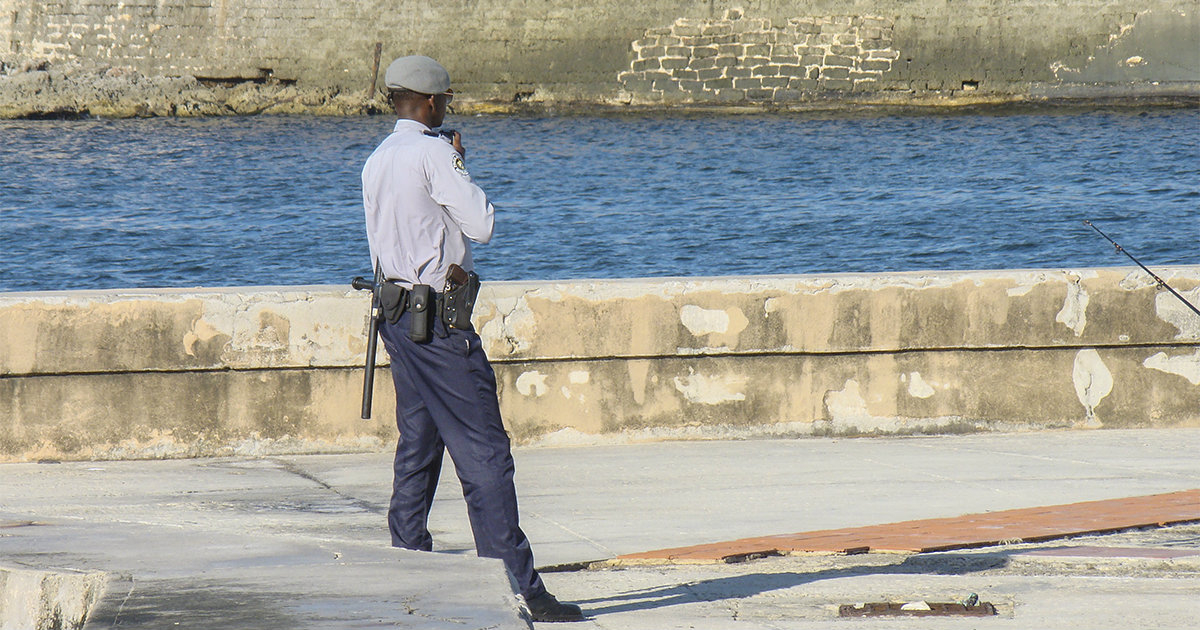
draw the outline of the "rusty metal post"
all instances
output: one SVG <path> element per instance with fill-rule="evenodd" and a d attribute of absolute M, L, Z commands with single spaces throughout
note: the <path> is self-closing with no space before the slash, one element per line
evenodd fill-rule
<path fill-rule="evenodd" d="M 373 99 L 375 94 L 377 83 L 382 51 L 382 42 L 376 42 L 375 44 L 373 65 L 372 80 L 366 91 L 365 98 Z"/>

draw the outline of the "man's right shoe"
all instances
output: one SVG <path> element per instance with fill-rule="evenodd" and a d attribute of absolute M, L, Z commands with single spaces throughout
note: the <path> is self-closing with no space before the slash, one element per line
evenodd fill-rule
<path fill-rule="evenodd" d="M 560 602 L 547 591 L 540 595 L 526 601 L 534 621 L 543 622 L 566 622 L 583 621 L 585 618 L 579 606 Z"/>

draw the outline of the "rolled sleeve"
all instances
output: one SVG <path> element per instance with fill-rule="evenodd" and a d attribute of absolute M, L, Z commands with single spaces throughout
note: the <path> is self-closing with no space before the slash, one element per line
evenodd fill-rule
<path fill-rule="evenodd" d="M 494 208 L 481 188 L 472 181 L 463 164 L 462 159 L 454 149 L 447 144 L 442 148 L 428 153 L 426 166 L 431 198 L 443 207 L 465 236 L 472 241 L 483 244 L 490 242 L 494 229 Z"/>

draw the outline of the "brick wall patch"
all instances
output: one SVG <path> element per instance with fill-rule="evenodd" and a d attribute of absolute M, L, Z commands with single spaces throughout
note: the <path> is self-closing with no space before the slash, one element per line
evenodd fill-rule
<path fill-rule="evenodd" d="M 744 17 L 740 10 L 730 9 L 719 19 L 677 19 L 670 27 L 649 29 L 632 44 L 633 59 L 628 70 L 618 74 L 618 82 L 633 97 L 669 100 L 738 101 L 784 101 L 800 99 L 806 93 L 879 89 L 878 82 L 901 55 L 893 46 L 894 19 L 876 16 L 814 16 L 775 20 Z"/>

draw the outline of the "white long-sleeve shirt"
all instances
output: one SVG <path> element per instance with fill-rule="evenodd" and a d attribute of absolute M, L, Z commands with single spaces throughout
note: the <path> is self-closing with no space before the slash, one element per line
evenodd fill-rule
<path fill-rule="evenodd" d="M 468 271 L 474 270 L 470 242 L 487 243 L 493 235 L 494 209 L 481 188 L 473 183 L 458 152 L 445 140 L 427 134 L 429 128 L 415 120 L 399 119 L 393 131 L 367 159 L 362 172 L 363 199 L 371 261 L 381 264 L 384 277 L 408 288 L 415 284 L 426 284 L 441 292 L 450 265 L 455 262 Z"/>

